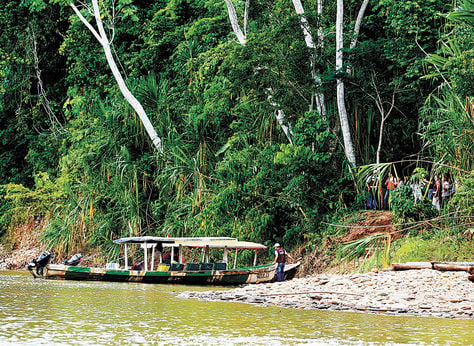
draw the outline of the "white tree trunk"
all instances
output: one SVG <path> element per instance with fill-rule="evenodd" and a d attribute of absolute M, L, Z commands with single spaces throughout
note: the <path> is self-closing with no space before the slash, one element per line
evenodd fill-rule
<path fill-rule="evenodd" d="M 355 48 L 360 30 L 361 25 L 365 12 L 366 9 L 370 0 L 364 0 L 359 10 L 354 27 L 353 37 L 352 37 L 350 45 L 350 49 L 351 49 Z"/>
<path fill-rule="evenodd" d="M 108 64 L 117 83 L 122 94 L 127 101 L 138 115 L 144 127 L 155 147 L 159 152 L 163 151 L 161 138 L 159 137 L 149 119 L 144 109 L 140 103 L 130 91 L 127 86 L 118 68 L 111 51 L 110 47 L 110 43 L 104 29 L 97 0 L 92 0 L 93 12 L 96 22 L 98 33 L 94 28 L 84 17 L 76 6 L 71 1 L 70 5 L 76 14 L 86 27 L 87 27 L 102 46 Z"/>
<path fill-rule="evenodd" d="M 305 15 L 303 6 L 302 5 L 301 0 L 292 0 L 293 2 L 296 13 L 299 15 L 300 19 L 300 25 L 303 31 L 304 36 L 307 47 L 310 48 L 314 49 L 315 47 L 314 41 L 311 32 L 309 24 Z"/>
<path fill-rule="evenodd" d="M 324 48 L 324 35 L 321 21 L 323 13 L 323 5 L 322 0 L 318 0 L 317 3 L 318 26 L 317 34 L 318 36 L 318 47 L 321 52 Z"/>
<path fill-rule="evenodd" d="M 305 42 L 309 49 L 314 50 L 311 54 L 310 59 L 311 74 L 316 86 L 318 90 L 315 96 L 316 104 L 317 109 L 323 119 L 327 118 L 326 112 L 325 99 L 324 95 L 321 91 L 322 87 L 322 81 L 318 74 L 316 67 L 316 57 L 314 52 L 316 48 L 309 24 L 305 15 L 304 9 L 301 0 L 292 0 L 296 12 L 300 18 L 300 25 L 303 31 Z M 321 44 L 321 40 L 323 39 L 322 32 L 320 33 L 318 28 L 318 46 L 322 45 Z M 322 6 L 321 9 L 322 12 Z"/>
<path fill-rule="evenodd" d="M 344 83 L 339 77 L 337 80 L 337 86 L 336 93 L 338 110 L 343 136 L 345 154 L 349 162 L 356 168 L 356 160 L 350 129 L 346 107 L 345 108 Z M 336 21 L 336 69 L 338 73 L 342 72 L 343 68 L 343 0 L 337 0 Z"/>
<path fill-rule="evenodd" d="M 244 32 L 240 27 L 235 9 L 231 0 L 224 0 L 228 9 L 228 13 L 231 24 L 233 31 L 241 45 L 245 45 L 246 41 L 247 30 L 248 22 L 248 16 L 249 4 L 250 0 L 246 0 L 245 8 L 244 13 Z M 291 144 L 293 144 L 291 137 L 293 133 L 292 132 L 291 125 L 284 122 L 286 117 L 284 111 L 278 108 L 275 112 L 275 116 L 280 126 Z M 280 107 L 280 105 L 273 100 L 273 91 L 271 88 L 267 88 L 267 98 L 270 104 L 275 107 Z M 257 68 L 257 70 L 261 70 L 266 68 Z"/>
<path fill-rule="evenodd" d="M 275 116 L 279 124 L 288 140 L 290 144 L 294 144 L 293 143 L 292 139 L 293 133 L 290 123 L 285 123 L 286 117 L 286 116 L 283 110 L 279 109 L 278 109 L 276 110 L 275 111 Z M 267 98 L 271 106 L 278 107 L 281 106 L 273 100 L 273 89 L 271 88 L 267 88 Z"/>
<path fill-rule="evenodd" d="M 352 49 L 356 47 L 357 43 L 357 41 L 363 17 L 364 17 L 365 11 L 370 0 L 364 0 L 359 10 L 354 27 L 354 31 L 353 34 L 349 48 Z M 351 74 L 351 67 L 349 64 L 346 69 L 347 74 Z"/>
<path fill-rule="evenodd" d="M 239 25 L 237 16 L 236 11 L 233 5 L 232 0 L 224 0 L 226 4 L 228 12 L 229 17 L 234 34 L 236 35 L 238 40 L 241 45 L 245 45 L 246 41 L 246 38 Z"/>
<path fill-rule="evenodd" d="M 379 164 L 380 162 L 380 155 L 382 146 L 384 130 L 384 126 L 386 121 L 395 107 L 395 97 L 398 90 L 398 86 L 395 86 L 392 95 L 390 104 L 389 102 L 390 107 L 387 112 L 385 110 L 384 103 L 388 103 L 383 101 L 377 87 L 374 74 L 372 77 L 372 83 L 376 93 L 375 96 L 368 95 L 374 100 L 378 110 L 381 116 L 381 120 L 379 130 L 379 137 L 378 144 L 376 152 L 376 163 Z"/>
<path fill-rule="evenodd" d="M 250 2 L 250 0 L 246 0 L 245 4 L 244 17 L 244 34 L 245 38 L 247 36 L 248 26 L 248 17 Z"/>

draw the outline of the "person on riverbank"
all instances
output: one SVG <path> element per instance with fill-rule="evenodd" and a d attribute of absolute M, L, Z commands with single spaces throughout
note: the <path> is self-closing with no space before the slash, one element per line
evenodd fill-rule
<path fill-rule="evenodd" d="M 293 259 L 279 243 L 274 244 L 275 252 L 275 258 L 273 262 L 273 264 L 278 263 L 277 270 L 276 275 L 277 273 L 277 281 L 280 281 L 278 282 L 284 281 L 284 270 L 286 259 L 286 257 L 289 257 L 292 261 Z"/>
<path fill-rule="evenodd" d="M 447 204 L 451 196 L 452 188 L 450 178 L 448 174 L 445 174 L 443 178 L 442 177 L 441 190 L 441 208 L 444 208 Z"/>
<path fill-rule="evenodd" d="M 366 203 L 367 208 L 370 209 L 376 209 L 377 207 L 376 199 L 377 183 L 377 172 L 378 171 L 374 170 L 372 175 L 369 176 L 366 181 L 366 186 L 368 193 L 368 197 Z"/>
<path fill-rule="evenodd" d="M 387 179 L 385 183 L 386 189 L 383 201 L 384 201 L 384 209 L 389 210 L 390 210 L 389 199 L 391 192 L 396 188 L 397 184 L 397 182 L 393 175 L 394 174 L 390 174 L 388 179 Z"/>
<path fill-rule="evenodd" d="M 433 199 L 432 202 L 433 205 L 439 212 L 441 208 L 440 206 L 441 186 L 438 176 L 435 175 L 434 180 L 435 181 L 434 184 L 432 194 Z"/>

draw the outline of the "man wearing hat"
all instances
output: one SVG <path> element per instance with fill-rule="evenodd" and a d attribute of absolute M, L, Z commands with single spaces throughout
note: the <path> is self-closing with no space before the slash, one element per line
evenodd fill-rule
<path fill-rule="evenodd" d="M 284 270 L 286 258 L 287 256 L 292 260 L 294 259 L 287 253 L 285 249 L 281 247 L 279 243 L 274 244 L 275 252 L 275 258 L 273 262 L 273 264 L 278 262 L 277 271 L 277 281 L 284 281 Z"/>

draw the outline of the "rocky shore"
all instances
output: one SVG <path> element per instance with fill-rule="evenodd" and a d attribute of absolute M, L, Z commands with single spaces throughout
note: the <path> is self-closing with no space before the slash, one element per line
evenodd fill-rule
<path fill-rule="evenodd" d="M 467 273 L 458 271 L 444 272 L 427 269 L 421 270 L 393 271 L 372 272 L 364 274 L 323 274 L 305 277 L 284 282 L 241 286 L 231 290 L 217 291 L 189 291 L 181 293 L 177 297 L 214 301 L 221 301 L 242 302 L 264 306 L 271 305 L 290 308 L 311 309 L 323 309 L 339 311 L 353 311 L 388 314 L 426 316 L 446 318 L 474 319 L 474 284 L 467 279 Z"/>
<path fill-rule="evenodd" d="M 25 270 L 26 266 L 31 260 L 39 256 L 40 251 L 38 248 L 22 249 L 17 250 L 12 253 L 7 253 L 4 249 L 0 243 L 0 270 Z"/>

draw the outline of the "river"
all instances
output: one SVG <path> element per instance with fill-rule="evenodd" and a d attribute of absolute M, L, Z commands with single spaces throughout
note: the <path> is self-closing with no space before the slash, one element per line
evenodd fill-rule
<path fill-rule="evenodd" d="M 464 345 L 474 344 L 474 321 L 432 318 L 388 316 L 358 313 L 287 309 L 275 307 L 261 307 L 240 303 L 208 302 L 175 298 L 176 293 L 187 290 L 204 290 L 210 287 L 193 287 L 177 285 L 156 285 L 136 283 L 115 283 L 41 280 L 32 278 L 28 272 L 0 272 L 0 344 L 22 345 L 63 344 L 85 345 L 136 344 L 237 345 L 252 344 L 268 345 L 293 344 L 456 344 Z"/>

